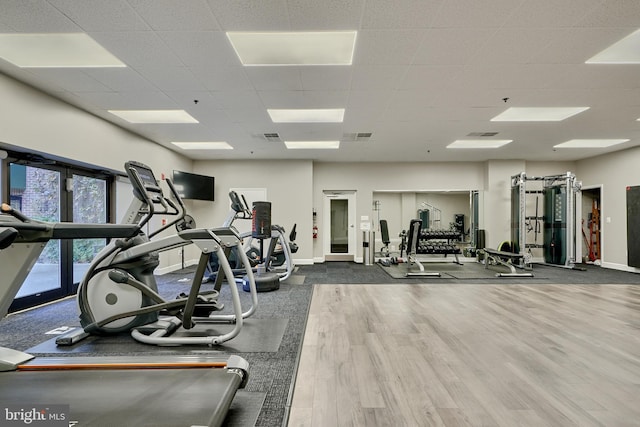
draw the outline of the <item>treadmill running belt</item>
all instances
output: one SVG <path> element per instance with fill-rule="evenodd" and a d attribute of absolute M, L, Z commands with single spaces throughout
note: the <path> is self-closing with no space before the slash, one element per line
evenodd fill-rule
<path fill-rule="evenodd" d="M 26 372 L 5 372 L 0 375 L 0 405 L 24 405 L 35 404 L 70 405 L 69 422 L 76 421 L 78 426 L 111 427 L 138 427 L 219 426 L 223 422 L 229 407 L 242 380 L 241 376 L 223 369 L 163 369 L 159 370 L 62 371 Z"/>

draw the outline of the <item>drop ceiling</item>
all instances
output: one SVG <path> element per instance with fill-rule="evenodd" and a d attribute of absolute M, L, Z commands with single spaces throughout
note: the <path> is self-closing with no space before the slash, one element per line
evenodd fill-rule
<path fill-rule="evenodd" d="M 640 65 L 585 64 L 588 59 L 640 28 L 640 1 L 602 0 L 213 0 L 0 0 L 0 33 L 85 33 L 125 64 L 124 68 L 20 68 L 0 58 L 0 72 L 193 159 L 311 159 L 319 161 L 481 161 L 491 159 L 521 159 L 535 161 L 572 161 L 639 145 L 640 137 Z M 225 33 L 229 31 L 330 31 L 358 31 L 352 65 L 319 66 L 243 67 Z M 590 107 L 586 111 L 559 122 L 494 122 L 490 120 L 510 107 Z M 343 123 L 273 123 L 267 109 L 343 109 Z M 108 110 L 185 110 L 199 122 L 182 124 L 130 124 Z M 481 138 L 514 141 L 497 149 L 446 149 L 452 141 Z M 629 139 L 613 147 L 580 149 L 553 148 L 568 140 L 593 139 Z M 283 141 L 341 140 L 338 150 L 288 150 Z M 226 141 L 234 149 L 186 151 L 173 142 Z"/>

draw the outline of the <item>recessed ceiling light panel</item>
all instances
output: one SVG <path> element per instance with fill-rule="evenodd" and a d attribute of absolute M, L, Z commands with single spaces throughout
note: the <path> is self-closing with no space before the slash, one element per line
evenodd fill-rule
<path fill-rule="evenodd" d="M 615 43 L 586 61 L 587 64 L 636 64 L 640 63 L 640 30 L 637 30 L 628 36 Z"/>
<path fill-rule="evenodd" d="M 560 144 L 554 145 L 554 148 L 604 148 L 630 141 L 627 139 L 573 139 Z"/>
<path fill-rule="evenodd" d="M 343 123 L 345 109 L 268 109 L 267 111 L 274 123 Z"/>
<path fill-rule="evenodd" d="M 227 36 L 243 65 L 248 66 L 323 65 L 351 65 L 354 50 L 357 31 L 343 31 L 331 32 L 227 32 Z"/>
<path fill-rule="evenodd" d="M 457 140 L 448 145 L 446 148 L 457 149 L 492 149 L 501 147 L 512 142 L 512 140 L 486 140 Z"/>
<path fill-rule="evenodd" d="M 229 150 L 234 148 L 226 142 L 221 141 L 219 142 L 172 142 L 172 144 L 182 149 L 187 150 Z"/>
<path fill-rule="evenodd" d="M 126 65 L 96 42 L 89 35 L 82 33 L 58 33 L 24 34 L 12 33 L 8 34 L 0 34 L 0 57 L 19 67 L 28 68 L 83 68 L 106 67 L 126 67 Z"/>
<path fill-rule="evenodd" d="M 109 110 L 108 112 L 130 123 L 165 124 L 194 123 L 200 123 L 184 110 Z"/>
<path fill-rule="evenodd" d="M 494 122 L 509 121 L 530 121 L 534 122 L 539 121 L 562 121 L 572 116 L 587 110 L 590 107 L 513 107 L 506 110 L 490 120 Z"/>
<path fill-rule="evenodd" d="M 340 141 L 284 141 L 285 144 L 288 149 L 338 149 L 340 146 Z"/>

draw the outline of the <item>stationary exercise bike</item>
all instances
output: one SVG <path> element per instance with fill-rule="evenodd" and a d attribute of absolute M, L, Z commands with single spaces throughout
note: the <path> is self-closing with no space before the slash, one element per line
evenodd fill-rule
<path fill-rule="evenodd" d="M 133 338 L 144 343 L 162 345 L 202 344 L 216 345 L 238 336 L 244 320 L 255 312 L 257 305 L 257 297 L 254 278 L 250 268 L 247 276 L 253 304 L 246 312 L 242 311 L 239 295 L 227 257 L 233 248 L 242 249 L 241 238 L 233 228 L 198 229 L 185 226 L 186 208 L 170 180 L 166 180 L 170 197 L 165 196 L 150 168 L 139 162 L 126 162 L 125 167 L 134 190 L 134 198 L 123 222 L 136 225 L 138 231 L 133 237 L 113 240 L 99 252 L 91 263 L 78 289 L 77 301 L 80 312 L 80 321 L 86 334 L 104 335 L 130 331 Z M 153 272 L 159 264 L 158 252 L 181 247 L 191 244 L 197 245 L 201 253 L 190 291 L 184 296 L 168 301 L 160 297 Z M 234 324 L 233 330 L 217 336 L 171 336 L 180 329 L 192 329 L 198 322 L 224 322 Z M 220 283 L 213 291 L 200 292 L 202 280 L 211 253 L 218 254 Z M 213 314 L 224 307 L 218 300 L 220 287 L 226 276 L 232 300 L 233 314 Z M 146 235 L 142 230 L 155 215 L 173 216 L 174 220 Z M 176 224 L 179 231 L 175 234 L 160 238 L 158 234 Z M 57 340 L 59 345 L 68 344 L 78 341 L 76 337 L 63 336 Z M 246 267 L 251 265 L 244 252 L 239 250 L 240 262 Z"/>

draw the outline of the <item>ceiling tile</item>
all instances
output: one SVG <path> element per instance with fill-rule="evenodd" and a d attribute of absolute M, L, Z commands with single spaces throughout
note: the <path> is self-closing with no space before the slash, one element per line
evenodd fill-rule
<path fill-rule="evenodd" d="M 141 76 L 160 90 L 165 91 L 170 91 L 183 90 L 188 91 L 203 90 L 206 88 L 201 83 L 191 72 L 187 67 L 177 67 L 169 66 L 167 67 L 154 67 L 148 68 L 137 67 L 136 70 Z"/>
<path fill-rule="evenodd" d="M 629 34 L 640 26 L 639 18 L 640 16 L 640 2 L 633 0 L 603 0 L 598 7 L 594 8 L 582 19 L 575 25 L 585 27 L 592 27 L 629 28 Z"/>
<path fill-rule="evenodd" d="M 408 65 L 354 65 L 352 73 L 351 88 L 353 91 L 391 89 L 397 88 L 402 80 L 405 76 L 409 67 Z"/>
<path fill-rule="evenodd" d="M 189 0 L 188 2 L 171 0 L 127 0 L 136 13 L 153 29 L 159 31 L 174 31 L 178 30 L 191 31 L 196 31 L 217 30 L 219 28 L 206 0 Z"/>
<path fill-rule="evenodd" d="M 194 76 L 209 90 L 215 91 L 222 90 L 248 90 L 252 89 L 251 83 L 247 77 L 242 66 L 219 66 L 215 67 L 195 67 L 190 69 Z"/>
<path fill-rule="evenodd" d="M 442 2 L 440 7 L 432 24 L 432 28 L 501 28 L 520 4 L 521 0 L 503 0 L 481 1 L 455 0 L 447 0 Z"/>
<path fill-rule="evenodd" d="M 453 84 L 456 78 L 462 71 L 463 66 L 429 65 L 414 65 L 409 67 L 399 86 L 400 90 L 415 89 L 429 89 L 451 85 Z"/>
<path fill-rule="evenodd" d="M 298 67 L 246 67 L 245 72 L 249 80 L 254 88 L 259 91 L 264 90 L 302 90 L 302 84 Z"/>
<path fill-rule="evenodd" d="M 405 29 L 428 28 L 432 23 L 442 1 L 443 0 L 408 0 L 404 1 L 400 4 L 395 0 L 366 0 L 365 9 L 362 21 L 362 28 L 367 29 L 396 29 L 400 28 Z"/>
<path fill-rule="evenodd" d="M 107 1 L 99 0 L 48 0 L 51 4 L 86 32 L 99 31 L 146 31 L 151 29 L 131 7 L 126 0 L 111 0 Z"/>
<path fill-rule="evenodd" d="M 161 68 L 169 66 L 182 66 L 184 65 L 180 60 L 165 44 L 156 33 L 150 32 L 102 32 L 92 33 L 89 35 L 110 52 L 126 64 L 134 68 L 140 66 L 146 68 Z"/>
<path fill-rule="evenodd" d="M 259 95 L 263 102 L 266 108 L 342 108 L 346 105 L 348 97 L 348 91 L 258 91 Z"/>
<path fill-rule="evenodd" d="M 348 90 L 351 84 L 352 67 L 344 66 L 326 66 L 324 67 L 299 67 L 299 73 L 303 90 L 313 91 L 318 90 Z"/>
<path fill-rule="evenodd" d="M 196 31 L 192 32 L 174 31 L 169 32 L 157 32 L 158 36 L 162 39 L 164 45 L 168 46 L 175 55 L 181 60 L 184 65 L 191 67 L 204 67 L 215 68 L 221 66 L 241 65 L 239 60 L 225 34 L 219 31 Z"/>
<path fill-rule="evenodd" d="M 46 1 L 4 0 L 2 0 L 0 18 L 0 31 L 7 32 L 6 27 L 21 32 L 40 33 L 51 32 L 77 32 L 81 30 L 74 22 Z"/>
<path fill-rule="evenodd" d="M 353 63 L 358 65 L 367 64 L 390 65 L 410 64 L 414 57 L 417 49 L 424 35 L 424 30 L 364 30 L 359 32 L 357 37 Z"/>
<path fill-rule="evenodd" d="M 105 110 L 116 110 L 125 109 L 129 110 L 144 109 L 172 109 L 176 108 L 175 102 L 165 94 L 161 92 L 145 91 L 136 92 L 130 91 L 125 92 L 88 92 L 81 95 L 86 99 L 93 104 Z"/>
<path fill-rule="evenodd" d="M 248 107 L 250 108 L 258 106 L 262 104 L 260 97 L 255 91 L 251 90 L 244 91 L 236 90 L 224 90 L 220 91 L 211 91 L 210 93 L 212 97 L 222 109 L 231 108 L 237 108 Z"/>
<path fill-rule="evenodd" d="M 517 8 L 504 22 L 502 26 L 511 28 L 544 27 L 550 28 L 557 27 L 571 27 L 576 25 L 583 17 L 591 12 L 602 3 L 602 0 L 525 0 Z"/>
<path fill-rule="evenodd" d="M 468 62 L 474 55 L 489 39 L 495 32 L 495 30 L 486 28 L 456 29 L 432 29 L 426 30 L 420 44 L 416 50 L 415 56 L 412 62 L 414 64 L 430 64 L 447 65 L 464 64 Z"/>
<path fill-rule="evenodd" d="M 569 71 L 569 67 L 565 65 L 555 64 L 505 64 L 501 65 L 481 65 L 465 67 L 457 76 L 455 84 L 466 87 L 470 87 L 494 89 L 536 89 L 548 87 L 561 76 L 565 74 Z M 505 96 L 508 96 L 508 92 L 505 92 Z"/>
<path fill-rule="evenodd" d="M 37 76 L 64 89 L 64 90 L 72 92 L 86 92 L 105 91 L 110 89 L 90 76 L 84 73 L 82 69 L 63 69 L 55 68 L 51 69 L 43 68 L 33 69 L 32 74 Z"/>
<path fill-rule="evenodd" d="M 100 68 L 84 69 L 85 73 L 101 83 L 114 92 L 135 91 L 153 91 L 158 89 L 152 83 L 145 79 L 135 70 L 129 67 L 123 68 Z"/>
<path fill-rule="evenodd" d="M 394 91 L 388 90 L 351 90 L 349 93 L 349 98 L 346 107 L 345 116 L 347 116 L 354 111 L 362 109 L 373 110 L 381 110 L 385 109 L 390 99 L 392 98 Z"/>
<path fill-rule="evenodd" d="M 562 29 L 542 28 L 503 28 L 496 31 L 492 37 L 481 47 L 476 51 L 475 55 L 471 57 L 469 63 L 474 64 L 521 64 L 530 62 L 530 59 L 541 52 L 555 39 L 562 33 Z"/>
<path fill-rule="evenodd" d="M 583 64 L 585 60 L 637 29 L 640 4 L 639 0 L 361 0 L 345 1 L 281 0 L 257 1 L 253 0 L 1 0 L 0 32 L 86 32 L 128 66 L 120 69 L 38 70 L 21 69 L 0 59 L 0 72 L 165 146 L 172 140 L 226 140 L 235 147 L 210 158 L 270 158 L 309 159 L 309 152 L 288 150 L 265 142 L 263 132 L 280 132 L 283 138 L 310 139 L 340 138 L 344 132 L 374 132 L 374 138 L 366 143 L 349 143 L 336 152 L 313 154 L 313 158 L 331 161 L 379 161 L 452 160 L 452 155 L 445 145 L 472 132 L 498 131 L 500 138 L 515 140 L 508 147 L 482 156 L 456 153 L 455 161 L 517 158 L 540 161 L 577 158 L 578 154 L 553 152 L 552 145 L 570 139 L 594 136 L 631 138 L 631 144 L 640 144 L 640 75 L 636 66 Z M 353 66 L 345 67 L 243 67 L 226 36 L 226 30 L 271 31 L 358 30 Z M 497 123 L 488 121 L 510 106 L 590 106 L 586 113 L 552 126 Z M 198 125 L 131 125 L 115 119 L 106 109 L 184 109 L 200 121 Z M 345 108 L 345 122 L 339 125 L 272 124 L 265 108 Z M 208 158 L 200 152 L 193 159 Z"/>
<path fill-rule="evenodd" d="M 312 30 L 316 31 L 325 30 L 353 30 L 359 28 L 361 20 L 361 16 L 365 0 L 352 0 L 348 1 L 334 0 L 326 0 L 322 1 L 310 0 L 287 0 L 287 11 L 291 25 L 290 29 L 294 31 L 301 30 Z"/>
<path fill-rule="evenodd" d="M 208 0 L 209 5 L 222 30 L 227 31 L 260 31 L 275 30 L 279 31 L 290 30 L 286 0 L 254 1 L 256 0 Z"/>

